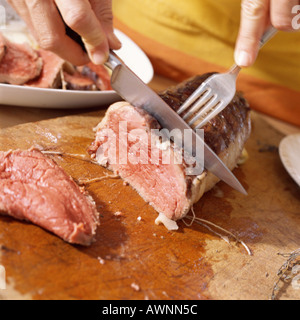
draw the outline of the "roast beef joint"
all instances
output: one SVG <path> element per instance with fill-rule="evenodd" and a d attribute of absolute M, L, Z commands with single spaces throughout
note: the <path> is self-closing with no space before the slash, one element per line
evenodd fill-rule
<path fill-rule="evenodd" d="M 171 141 L 168 145 L 161 141 L 161 137 L 157 133 L 157 129 L 162 129 L 159 122 L 141 108 L 136 108 L 126 102 L 117 102 L 109 107 L 104 117 L 95 129 L 95 139 L 89 149 L 91 156 L 101 165 L 112 171 L 133 187 L 145 201 L 149 203 L 160 214 L 155 222 L 162 223 L 169 229 L 178 229 L 176 221 L 185 217 L 195 203 L 220 180 L 207 170 L 198 175 L 188 175 L 186 170 L 189 166 L 184 159 L 167 163 L 163 162 L 164 157 L 171 155 L 173 159 L 183 158 L 183 152 L 177 148 Z M 244 148 L 244 145 L 250 134 L 251 129 L 250 110 L 245 98 L 238 92 L 231 103 L 218 115 L 203 128 L 205 141 L 227 166 L 231 171 L 235 168 Z M 180 84 L 161 93 L 161 98 L 172 108 L 176 111 L 192 93 L 210 74 L 196 76 Z M 126 124 L 127 136 L 126 151 L 122 140 L 125 133 L 121 134 L 120 124 Z M 124 151 L 128 160 L 124 162 Z M 141 132 L 138 135 L 132 133 Z M 135 157 L 138 161 L 132 161 Z"/>

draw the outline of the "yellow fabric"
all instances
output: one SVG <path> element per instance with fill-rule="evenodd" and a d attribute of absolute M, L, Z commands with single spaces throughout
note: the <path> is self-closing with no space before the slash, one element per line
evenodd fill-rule
<path fill-rule="evenodd" d="M 209 66 L 221 67 L 211 71 L 218 71 L 227 69 L 234 63 L 233 57 L 235 42 L 237 37 L 240 20 L 240 0 L 222 0 L 218 1 L 212 0 L 113 0 L 113 11 L 117 22 L 117 26 L 134 39 L 154 60 L 164 60 L 168 64 L 167 54 L 178 55 L 178 59 L 189 58 L 193 61 L 207 62 Z M 296 32 L 292 33 L 279 32 L 262 50 L 254 66 L 243 70 L 243 75 L 250 77 L 252 82 L 257 79 L 266 83 L 281 86 L 300 93 L 300 33 Z M 294 115 L 299 117 L 299 121 L 291 121 L 300 125 L 300 100 L 298 107 L 299 113 Z M 189 59 L 184 59 L 187 70 L 191 68 Z M 194 69 L 194 74 L 203 71 Z M 178 66 L 184 62 L 178 60 Z M 200 65 L 195 62 L 195 67 Z M 298 102 L 294 101 L 293 106 Z M 183 70 L 182 66 L 178 67 Z"/>

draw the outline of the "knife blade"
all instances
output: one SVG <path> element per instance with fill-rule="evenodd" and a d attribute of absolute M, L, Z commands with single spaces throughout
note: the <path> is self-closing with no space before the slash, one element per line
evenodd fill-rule
<path fill-rule="evenodd" d="M 142 108 L 155 118 L 156 118 L 162 127 L 171 131 L 174 129 L 179 129 L 182 133 L 186 130 L 191 130 L 192 138 L 190 142 L 185 143 L 184 148 L 191 154 L 196 154 L 195 149 L 197 145 L 203 145 L 204 151 L 204 167 L 213 174 L 236 190 L 247 196 L 246 191 L 239 181 L 235 176 L 222 161 L 205 142 L 182 118 L 149 87 L 132 71 L 120 60 L 115 53 L 111 51 L 108 60 L 105 65 L 112 70 L 111 81 L 112 88 L 125 100 L 134 106 Z"/>

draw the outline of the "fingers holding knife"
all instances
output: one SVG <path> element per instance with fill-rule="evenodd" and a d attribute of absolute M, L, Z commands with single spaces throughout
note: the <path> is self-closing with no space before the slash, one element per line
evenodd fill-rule
<path fill-rule="evenodd" d="M 111 4 L 111 0 L 104 0 L 100 1 L 93 0 L 89 1 L 75 0 L 54 0 L 66 24 L 81 36 L 91 60 L 97 64 L 102 64 L 107 60 L 109 49 L 120 49 L 121 44 L 113 33 L 113 20 Z"/>
<path fill-rule="evenodd" d="M 41 48 L 54 52 L 66 60 L 76 65 L 81 65 L 86 64 L 90 60 L 97 64 L 102 64 L 106 61 L 108 54 L 110 48 L 115 50 L 120 48 L 121 44 L 114 34 L 113 30 L 111 0 L 47 0 L 43 1 L 33 0 L 9 0 L 8 2 L 14 7 L 20 16 L 24 19 Z M 81 36 L 86 48 L 87 53 L 82 49 L 80 45 L 66 35 L 65 23 Z"/>

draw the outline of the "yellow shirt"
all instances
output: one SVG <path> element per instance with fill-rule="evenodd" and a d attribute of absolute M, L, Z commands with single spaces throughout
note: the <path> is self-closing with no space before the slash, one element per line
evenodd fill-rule
<path fill-rule="evenodd" d="M 240 0 L 222 0 L 218 1 L 208 0 L 113 0 L 113 9 L 116 27 L 124 32 L 136 42 L 149 56 L 154 66 L 156 72 L 180 81 L 192 75 L 215 71 L 222 72 L 229 68 L 234 62 L 233 56 L 240 20 Z M 279 32 L 260 52 L 257 60 L 254 66 L 243 70 L 238 81 L 239 89 L 243 90 L 253 109 L 255 109 L 300 126 L 300 32 L 289 33 Z"/>

